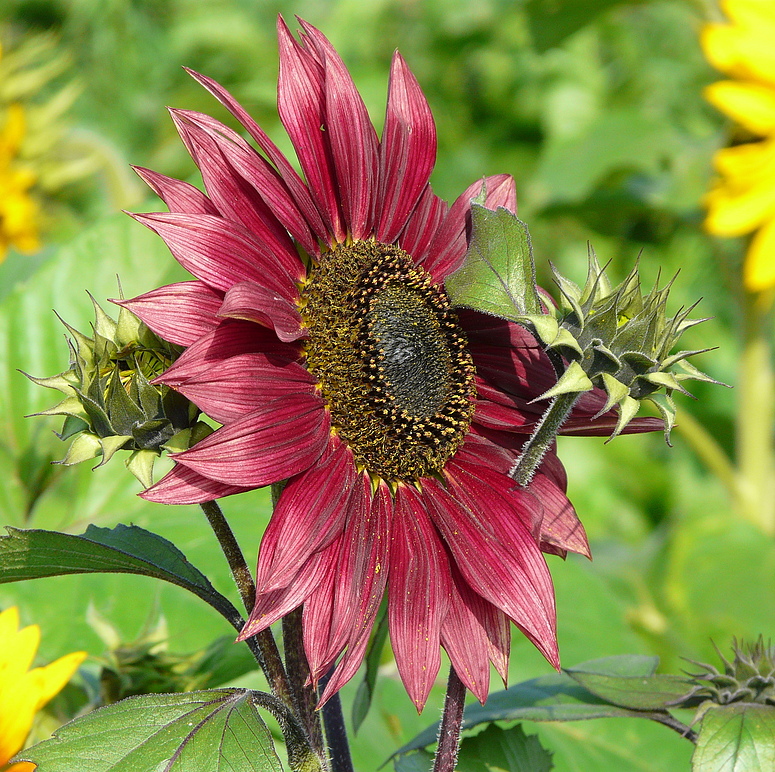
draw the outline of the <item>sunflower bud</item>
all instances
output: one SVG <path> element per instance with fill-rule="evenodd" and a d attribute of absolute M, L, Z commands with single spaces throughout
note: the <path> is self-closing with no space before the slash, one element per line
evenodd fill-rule
<path fill-rule="evenodd" d="M 706 320 L 688 318 L 696 304 L 686 309 L 681 309 L 672 317 L 666 316 L 666 306 L 671 282 L 661 289 L 657 285 L 647 294 L 643 296 L 637 265 L 619 286 L 613 287 L 590 249 L 588 274 L 584 288 L 579 287 L 553 270 L 561 295 L 559 306 L 547 314 L 525 317 L 547 348 L 557 350 L 570 364 L 554 387 L 538 398 L 545 399 L 564 393 L 589 391 L 595 386 L 605 389 L 608 398 L 600 414 L 618 404 L 620 417 L 611 437 L 617 436 L 637 413 L 643 400 L 654 402 L 662 415 L 667 441 L 674 423 L 675 407 L 672 397 L 674 390 L 692 397 L 682 384 L 686 379 L 720 383 L 701 372 L 686 360 L 690 357 L 711 349 L 672 352 L 684 331 Z"/>
<path fill-rule="evenodd" d="M 690 696 L 695 700 L 702 698 L 723 705 L 738 702 L 757 703 L 775 706 L 775 648 L 769 643 L 765 645 L 762 635 L 752 644 L 748 644 L 733 642 L 734 659 L 731 663 L 718 652 L 723 664 L 723 673 L 711 664 L 689 661 L 702 669 L 700 673 L 688 673 L 695 688 Z"/>
<path fill-rule="evenodd" d="M 115 322 L 92 297 L 96 318 L 90 338 L 63 322 L 72 337 L 68 339 L 71 357 L 70 368 L 61 374 L 47 378 L 28 377 L 39 385 L 56 389 L 65 394 L 65 399 L 55 406 L 34 415 L 65 415 L 64 425 L 58 436 L 63 440 L 72 440 L 64 459 L 57 463 L 72 465 L 102 455 L 101 467 L 120 449 L 131 451 L 125 465 L 146 488 L 152 484 L 153 463 L 163 450 L 181 451 L 208 434 L 211 428 L 197 420 L 199 410 L 182 395 L 163 385 L 156 385 L 150 382 L 170 366 L 183 349 L 159 338 L 131 312 L 122 307 Z"/>

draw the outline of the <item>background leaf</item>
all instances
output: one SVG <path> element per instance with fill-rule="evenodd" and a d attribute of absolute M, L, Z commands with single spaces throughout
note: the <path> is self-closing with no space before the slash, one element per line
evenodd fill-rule
<path fill-rule="evenodd" d="M 464 740 L 461 745 L 458 762 L 456 769 L 460 772 L 499 772 L 503 770 L 507 772 L 548 772 L 553 769 L 552 754 L 542 747 L 536 735 L 526 736 L 520 724 L 507 730 L 491 724 L 482 733 Z"/>
<path fill-rule="evenodd" d="M 535 286 L 535 270 L 529 233 L 526 225 L 512 213 L 501 207 L 494 211 L 473 202 L 471 209 L 472 230 L 469 248 L 461 267 L 445 280 L 445 287 L 453 305 L 471 308 L 505 318 L 515 320 L 524 314 L 540 314 L 540 303 Z"/>
<path fill-rule="evenodd" d="M 724 706 L 711 706 L 703 715 L 692 763 L 693 772 L 762 772 L 775 768 L 775 707 L 757 704 L 737 703 Z"/>
<path fill-rule="evenodd" d="M 181 551 L 166 539 L 136 526 L 117 525 L 113 530 L 90 525 L 82 536 L 39 530 L 25 531 L 9 528 L 9 536 L 0 537 L 0 583 L 79 573 L 128 573 L 145 575 L 169 582 L 189 590 L 221 612 L 233 617 L 236 612 L 227 599 L 216 592 L 207 578 L 197 569 L 189 563 Z"/>
<path fill-rule="evenodd" d="M 147 695 L 129 698 L 113 705 L 101 708 L 66 725 L 56 732 L 53 738 L 22 752 L 19 757 L 37 764 L 40 772 L 72 772 L 74 758 L 81 772 L 220 772 L 282 772 L 282 766 L 274 748 L 271 736 L 252 703 L 250 691 L 242 690 L 214 690 L 168 695 Z"/>

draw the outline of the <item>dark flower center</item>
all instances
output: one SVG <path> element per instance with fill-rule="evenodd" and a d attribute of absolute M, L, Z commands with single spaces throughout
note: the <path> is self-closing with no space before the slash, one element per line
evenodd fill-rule
<path fill-rule="evenodd" d="M 305 349 L 307 368 L 318 378 L 322 394 L 329 407 L 334 429 L 352 450 L 357 463 L 373 474 L 388 480 L 413 480 L 440 472 L 466 436 L 474 409 L 474 367 L 465 336 L 442 288 L 400 248 L 371 241 L 360 241 L 325 252 L 314 266 L 303 294 L 303 315 L 309 334 Z"/>

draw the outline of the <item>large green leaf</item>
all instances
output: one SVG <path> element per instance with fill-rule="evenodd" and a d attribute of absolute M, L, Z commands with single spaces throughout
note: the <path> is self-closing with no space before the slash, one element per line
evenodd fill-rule
<path fill-rule="evenodd" d="M 512 213 L 504 208 L 492 210 L 473 202 L 471 212 L 472 230 L 469 248 L 461 267 L 446 279 L 445 287 L 454 305 L 472 308 L 504 318 L 516 320 L 522 316 L 540 314 L 540 303 L 535 284 L 536 279 L 529 233 L 526 225 Z"/>
<path fill-rule="evenodd" d="M 8 528 L 9 535 L 0 537 L 0 583 L 12 582 L 61 575 L 87 573 L 120 573 L 139 574 L 163 580 L 187 589 L 207 602 L 231 621 L 240 615 L 230 602 L 213 588 L 208 579 L 186 559 L 181 551 L 166 539 L 136 526 L 117 525 L 113 530 L 90 525 L 82 536 L 50 531 Z"/>
<path fill-rule="evenodd" d="M 55 732 L 53 738 L 22 752 L 18 758 L 37 763 L 39 772 L 72 772 L 76 766 L 79 772 L 281 772 L 282 768 L 269 731 L 257 712 L 250 691 L 237 688 L 179 694 L 137 696 L 97 710 L 73 721 Z"/>
<path fill-rule="evenodd" d="M 713 706 L 704 713 L 692 762 L 692 772 L 768 772 L 775 769 L 775 707 L 748 703 L 737 703 L 724 706 Z"/>
<path fill-rule="evenodd" d="M 692 690 L 685 677 L 663 674 L 618 674 L 615 670 L 634 670 L 638 669 L 634 662 L 629 668 L 626 663 L 622 661 L 622 667 L 607 668 L 607 672 L 600 672 L 600 668 L 596 662 L 590 662 L 566 670 L 567 674 L 591 693 L 612 704 L 636 710 L 657 710 L 666 708 L 675 703 Z M 631 658 L 620 657 L 619 660 L 635 660 L 635 656 Z M 602 660 L 604 668 L 606 660 Z"/>
<path fill-rule="evenodd" d="M 456 769 L 460 772 L 499 772 L 503 770 L 507 772 L 548 772 L 553 768 L 552 755 L 543 748 L 538 738 L 534 735 L 527 736 L 519 725 L 505 730 L 492 724 L 484 731 L 474 737 L 466 738 L 461 744 L 458 763 Z"/>
<path fill-rule="evenodd" d="M 591 22 L 601 13 L 614 6 L 634 0 L 561 0 L 527 0 L 526 9 L 535 47 L 542 52 L 556 46 L 572 34 Z"/>

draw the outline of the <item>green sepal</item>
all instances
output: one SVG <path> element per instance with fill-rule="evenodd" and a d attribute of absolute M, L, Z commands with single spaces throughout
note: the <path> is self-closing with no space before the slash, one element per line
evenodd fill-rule
<path fill-rule="evenodd" d="M 620 412 L 616 427 L 606 442 L 608 442 L 620 434 L 630 421 L 634 418 L 638 411 L 640 406 L 640 401 L 629 396 L 626 396 L 618 402 Z"/>
<path fill-rule="evenodd" d="M 68 396 L 75 396 L 78 378 L 69 370 L 60 374 L 46 378 L 40 378 L 24 373 L 27 378 L 36 384 L 43 387 L 55 389 Z M 50 413 L 36 413 L 36 415 L 52 414 Z"/>
<path fill-rule="evenodd" d="M 99 467 L 108 462 L 117 451 L 125 446 L 128 442 L 132 440 L 131 436 L 112 435 L 109 437 L 101 438 L 100 442 L 101 444 L 103 459 L 95 468 Z"/>
<path fill-rule="evenodd" d="M 559 330 L 559 325 L 556 319 L 550 315 L 526 315 L 519 318 L 520 322 L 530 327 L 538 339 L 547 347 L 552 345 L 557 338 Z"/>
<path fill-rule="evenodd" d="M 77 464 L 96 457 L 102 452 L 102 448 L 99 436 L 85 432 L 75 438 L 69 447 L 64 458 L 54 463 L 69 466 Z"/>
<path fill-rule="evenodd" d="M 554 386 L 530 402 L 534 402 L 552 398 L 562 394 L 575 393 L 581 393 L 592 390 L 594 386 L 578 362 L 572 361 Z"/>
<path fill-rule="evenodd" d="M 135 450 L 129 457 L 126 462 L 126 467 L 146 489 L 153 485 L 153 470 L 155 462 L 159 456 L 158 452 L 151 450 Z"/>
<path fill-rule="evenodd" d="M 663 394 L 659 400 L 653 394 L 645 398 L 656 406 L 660 413 L 664 423 L 664 428 L 665 440 L 668 446 L 672 446 L 670 440 L 670 436 L 675 423 L 676 412 L 676 408 L 672 398 L 667 394 Z M 663 404 L 661 399 L 664 399 L 667 404 Z"/>
<path fill-rule="evenodd" d="M 65 415 L 75 417 L 83 420 L 88 421 L 89 416 L 83 408 L 81 401 L 75 396 L 69 397 L 51 408 L 31 414 L 31 416 Z"/>
<path fill-rule="evenodd" d="M 638 376 L 639 378 L 648 382 L 656 386 L 670 390 L 676 390 L 688 396 L 692 396 L 680 383 L 678 379 L 674 374 L 667 372 L 659 372 L 659 371 Z"/>
<path fill-rule="evenodd" d="M 603 386 L 607 394 L 607 400 L 605 405 L 599 412 L 596 417 L 608 412 L 614 405 L 620 403 L 623 399 L 629 395 L 629 388 L 624 384 L 619 381 L 613 376 L 608 373 L 602 373 L 601 378 L 603 382 Z"/>
<path fill-rule="evenodd" d="M 503 206 L 493 211 L 474 201 L 471 206 L 471 235 L 468 251 L 460 268 L 445 279 L 445 288 L 454 305 L 467 307 L 516 321 L 519 316 L 541 314 L 541 303 L 536 287 L 532 248 L 527 226 Z"/>
<path fill-rule="evenodd" d="M 550 347 L 557 349 L 563 349 L 570 350 L 577 354 L 579 357 L 583 357 L 583 351 L 575 338 L 567 329 L 560 327 L 554 340 Z M 546 319 L 550 317 L 542 317 Z"/>

